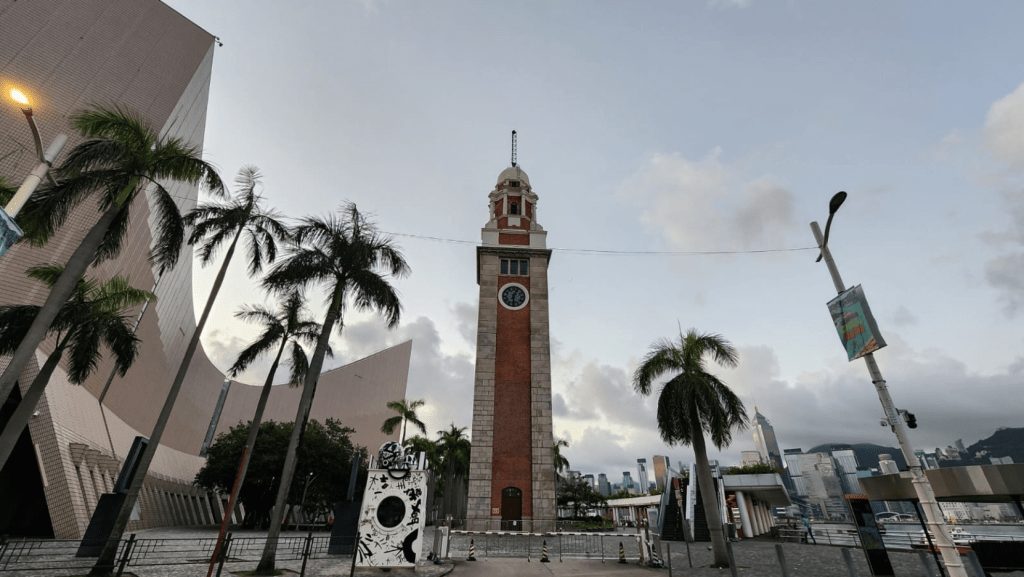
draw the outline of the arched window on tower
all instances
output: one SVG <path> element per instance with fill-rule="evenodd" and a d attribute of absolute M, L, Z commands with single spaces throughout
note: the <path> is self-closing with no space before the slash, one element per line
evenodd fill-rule
<path fill-rule="evenodd" d="M 511 203 L 510 204 L 510 214 L 514 215 L 518 215 L 519 213 L 519 208 L 518 203 L 514 202 L 513 202 Z"/>

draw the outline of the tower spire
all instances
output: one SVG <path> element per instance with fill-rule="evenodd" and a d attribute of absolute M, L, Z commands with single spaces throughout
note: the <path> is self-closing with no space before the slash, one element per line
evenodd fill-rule
<path fill-rule="evenodd" d="M 514 167 L 517 165 L 517 134 L 515 130 L 513 130 L 511 135 L 512 141 L 511 166 Z"/>

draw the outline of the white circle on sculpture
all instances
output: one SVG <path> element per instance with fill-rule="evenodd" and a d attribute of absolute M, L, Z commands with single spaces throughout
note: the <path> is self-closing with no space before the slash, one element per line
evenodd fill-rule
<path fill-rule="evenodd" d="M 525 307 L 529 302 L 529 292 L 526 287 L 518 283 L 511 282 L 503 285 L 499 293 L 499 302 L 506 308 L 510 310 L 519 310 Z"/>

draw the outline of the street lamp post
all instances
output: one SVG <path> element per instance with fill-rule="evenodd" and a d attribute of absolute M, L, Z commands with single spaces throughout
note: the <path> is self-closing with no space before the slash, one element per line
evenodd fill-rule
<path fill-rule="evenodd" d="M 38 129 L 35 123 L 32 109 L 27 98 L 20 91 L 15 89 L 10 94 L 13 99 L 21 104 L 21 109 L 27 120 L 32 133 L 39 162 L 26 179 L 4 209 L 8 216 L 13 219 L 20 211 L 25 203 L 41 182 L 43 178 L 49 176 L 51 182 L 55 184 L 52 177 L 48 174 L 53 162 L 60 153 L 69 138 L 64 134 L 57 134 L 44 153 Z"/>
<path fill-rule="evenodd" d="M 943 561 L 951 577 L 968 577 L 965 568 L 951 538 L 945 523 L 943 514 L 935 498 L 933 490 L 909 441 L 907 430 L 902 416 L 894 404 L 880 370 L 871 352 L 863 356 L 888 422 L 897 439 L 912 476 L 912 483 L 925 514 L 929 526 L 941 553 Z M 810 226 L 820 250 L 819 261 L 824 258 L 837 292 L 842 294 L 846 289 L 827 245 L 827 237 L 823 237 L 818 222 L 811 222 Z M 830 204 L 829 225 L 836 211 L 846 198 L 846 192 L 841 192 L 834 195 Z"/>

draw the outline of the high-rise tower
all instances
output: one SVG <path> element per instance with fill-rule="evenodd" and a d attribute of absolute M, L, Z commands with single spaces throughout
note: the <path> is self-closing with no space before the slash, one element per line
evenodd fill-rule
<path fill-rule="evenodd" d="M 757 450 L 763 462 L 772 466 L 779 472 L 787 489 L 791 489 L 792 485 L 783 462 L 782 453 L 778 444 L 774 429 L 767 418 L 759 412 L 755 405 L 755 420 L 753 428 L 753 436 Z"/>
<path fill-rule="evenodd" d="M 482 244 L 477 249 L 477 279 L 479 286 L 478 324 L 471 462 L 468 496 L 468 526 L 470 530 L 496 529 L 538 531 L 552 530 L 556 518 L 551 395 L 547 273 L 551 252 L 546 247 L 546 233 L 537 221 L 537 199 L 526 173 L 514 164 L 502 172 L 488 198 L 488 221 L 482 230 Z"/>

